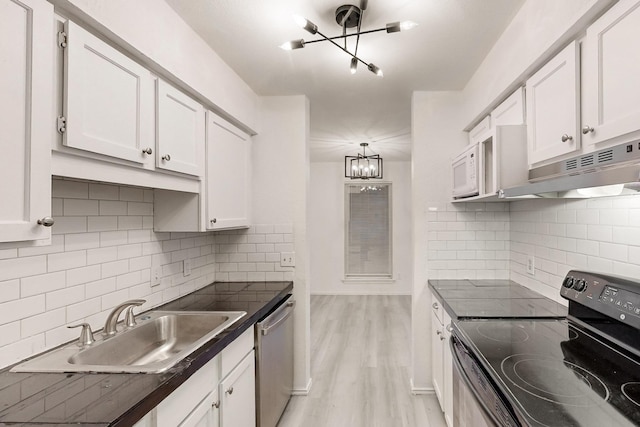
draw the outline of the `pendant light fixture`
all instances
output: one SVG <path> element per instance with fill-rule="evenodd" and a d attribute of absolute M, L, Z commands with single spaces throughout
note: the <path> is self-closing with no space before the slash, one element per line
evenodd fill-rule
<path fill-rule="evenodd" d="M 363 147 L 363 154 L 358 153 L 356 156 L 345 156 L 345 178 L 356 179 L 383 179 L 383 160 L 378 154 L 370 155 L 365 154 L 369 143 L 361 143 L 360 146 Z"/>
<path fill-rule="evenodd" d="M 303 39 L 294 40 L 284 43 L 280 47 L 285 50 L 290 50 L 303 48 L 309 44 L 325 41 L 329 42 L 351 56 L 350 71 L 354 75 L 357 71 L 358 62 L 365 65 L 367 69 L 378 76 L 382 77 L 383 73 L 381 69 L 373 63 L 369 63 L 358 57 L 358 50 L 360 35 L 383 31 L 389 33 L 393 33 L 414 28 L 417 24 L 411 21 L 396 22 L 388 24 L 383 28 L 361 31 L 363 16 L 368 4 L 368 0 L 360 0 L 360 7 L 353 5 L 343 5 L 337 8 L 335 14 L 336 22 L 342 29 L 342 35 L 329 37 L 320 32 L 315 24 L 305 18 L 295 15 L 294 19 L 299 26 L 311 34 L 320 36 L 323 38 L 307 41 Z M 353 52 L 348 49 L 347 38 L 356 36 L 355 46 Z M 344 39 L 344 46 L 342 46 L 335 41 L 340 39 Z M 348 33 L 347 28 L 356 28 L 355 32 Z"/>

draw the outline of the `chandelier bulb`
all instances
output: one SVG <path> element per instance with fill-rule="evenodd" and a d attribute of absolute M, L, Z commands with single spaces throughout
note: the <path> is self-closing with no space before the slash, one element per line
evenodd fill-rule
<path fill-rule="evenodd" d="M 293 19 L 294 19 L 295 23 L 302 28 L 312 34 L 316 34 L 318 29 L 317 26 L 310 21 L 303 17 L 298 15 L 294 15 Z"/>
<path fill-rule="evenodd" d="M 401 30 L 406 31 L 410 30 L 414 28 L 419 25 L 417 23 L 409 20 L 405 21 L 402 21 L 400 24 Z"/>
<path fill-rule="evenodd" d="M 350 70 L 351 74 L 355 74 L 357 70 L 357 64 L 358 62 L 356 58 L 352 58 L 351 61 L 350 66 Z"/>
<path fill-rule="evenodd" d="M 380 77 L 383 77 L 383 73 L 381 69 L 374 64 L 372 63 L 371 62 L 368 66 L 369 71 L 370 71 Z"/>
<path fill-rule="evenodd" d="M 303 48 L 305 47 L 305 43 L 303 39 L 298 39 L 300 40 L 294 40 L 287 42 L 286 42 L 279 46 L 281 49 L 286 50 L 290 50 Z"/>

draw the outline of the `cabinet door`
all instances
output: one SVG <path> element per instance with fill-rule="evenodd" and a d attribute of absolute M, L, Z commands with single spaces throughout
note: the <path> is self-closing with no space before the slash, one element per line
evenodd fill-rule
<path fill-rule="evenodd" d="M 435 311 L 432 311 L 431 320 L 431 334 L 432 356 L 432 373 L 434 390 L 439 402 L 441 409 L 444 410 L 443 399 L 444 371 L 443 368 L 443 350 L 444 344 L 443 329 L 442 325 L 436 315 Z"/>
<path fill-rule="evenodd" d="M 240 363 L 220 384 L 219 390 L 221 402 L 220 406 L 221 414 L 221 421 L 220 425 L 223 427 L 255 427 L 256 423 L 255 404 L 255 368 L 254 351 L 251 351 Z"/>
<path fill-rule="evenodd" d="M 206 225 L 208 229 L 217 229 L 246 227 L 250 226 L 251 150 L 251 141 L 249 136 L 211 112 L 207 112 L 207 147 L 206 198 L 207 212 Z"/>
<path fill-rule="evenodd" d="M 220 404 L 218 392 L 216 389 L 202 401 L 193 411 L 180 425 L 180 427 L 219 427 L 219 418 L 220 412 L 219 410 Z"/>
<path fill-rule="evenodd" d="M 444 314 L 443 337 L 444 335 L 443 346 L 443 393 L 444 407 L 443 409 L 446 422 L 448 426 L 453 426 L 453 401 L 454 397 L 453 392 L 453 363 L 451 350 L 449 345 L 449 341 L 451 336 L 451 318 L 446 311 Z"/>
<path fill-rule="evenodd" d="M 63 140 L 63 145 L 138 163 L 144 163 L 148 156 L 143 150 L 153 147 L 153 80 L 148 70 L 72 22 L 68 21 L 64 24 L 69 42 L 65 51 L 65 115 L 67 122 Z"/>
<path fill-rule="evenodd" d="M 193 99 L 158 78 L 157 83 L 157 145 L 156 164 L 158 168 L 198 176 L 202 175 L 202 170 L 205 140 L 204 136 L 205 130 L 205 115 L 203 107 Z"/>
<path fill-rule="evenodd" d="M 526 82 L 526 104 L 528 139 L 528 160 L 530 165 L 551 159 L 558 156 L 574 152 L 580 148 L 580 135 L 578 131 L 579 80 L 579 50 L 577 42 L 573 42 L 546 64 Z"/>
<path fill-rule="evenodd" d="M 520 125 L 525 124 L 524 88 L 519 88 L 496 108 L 491 113 L 491 123 L 492 127 L 507 125 Z"/>
<path fill-rule="evenodd" d="M 50 237 L 50 229 L 37 224 L 37 219 L 50 215 L 51 203 L 50 149 L 54 132 L 53 83 L 53 26 L 54 22 L 52 5 L 42 0 L 0 0 L 0 91 L 2 102 L 0 109 L 0 127 L 2 131 L 2 153 L 0 163 L 0 242 L 46 239 Z"/>
<path fill-rule="evenodd" d="M 491 136 L 491 117 L 487 116 L 479 123 L 469 132 L 469 144 L 472 145 L 483 141 Z"/>
<path fill-rule="evenodd" d="M 583 128 L 585 145 L 592 145 L 606 141 L 610 141 L 615 144 L 638 138 L 640 131 L 640 51 L 637 44 L 640 39 L 640 0 L 621 0 L 587 30 L 587 35 L 583 43 Z M 612 139 L 626 135 L 626 139 Z M 604 144 L 596 148 L 604 148 Z"/>

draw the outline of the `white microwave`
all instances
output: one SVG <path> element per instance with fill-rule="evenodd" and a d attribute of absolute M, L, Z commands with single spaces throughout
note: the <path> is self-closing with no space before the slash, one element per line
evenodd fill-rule
<path fill-rule="evenodd" d="M 474 144 L 471 146 L 467 147 L 463 153 L 455 157 L 452 163 L 453 179 L 453 198 L 471 197 L 479 194 L 479 144 Z"/>

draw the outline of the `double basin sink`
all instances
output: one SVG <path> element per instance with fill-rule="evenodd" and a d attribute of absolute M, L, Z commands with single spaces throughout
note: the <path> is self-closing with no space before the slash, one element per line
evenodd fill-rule
<path fill-rule="evenodd" d="M 112 336 L 100 335 L 91 345 L 82 345 L 76 341 L 24 362 L 12 368 L 12 372 L 92 372 L 115 373 L 161 373 L 171 368 L 191 353 L 221 333 L 247 313 L 242 311 L 232 312 L 209 312 L 155 311 L 138 316 L 136 325 L 128 327 Z"/>

